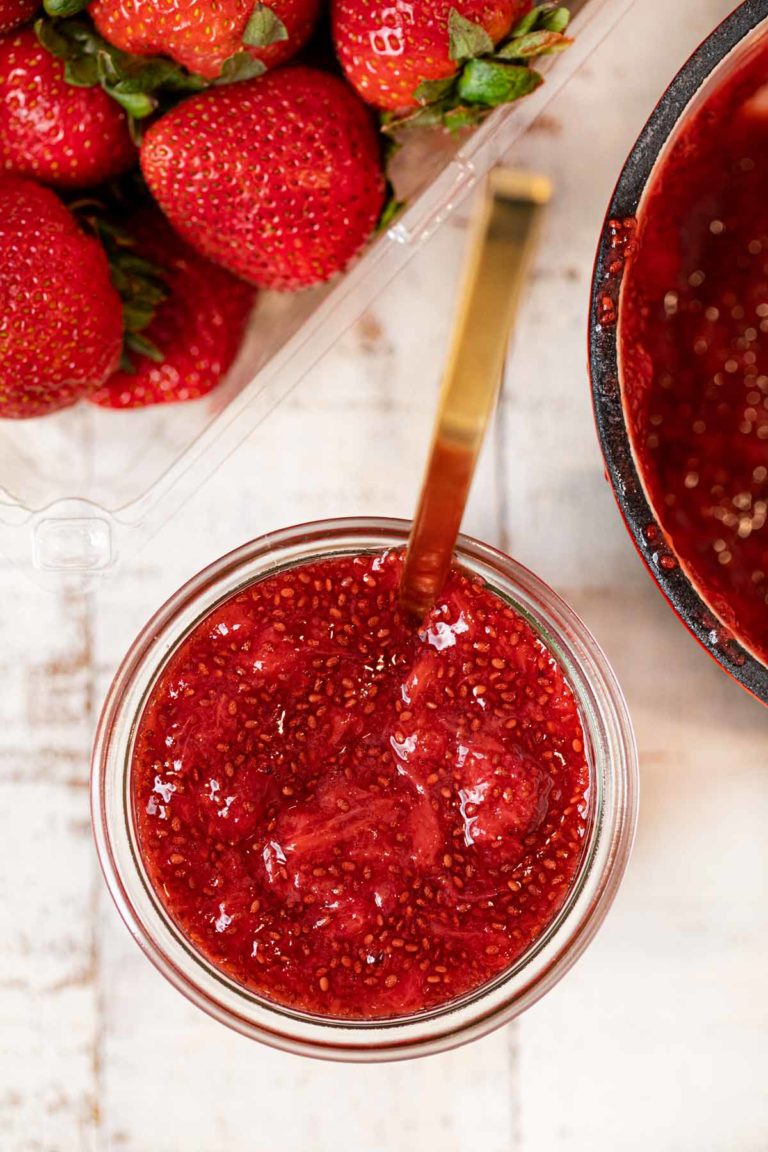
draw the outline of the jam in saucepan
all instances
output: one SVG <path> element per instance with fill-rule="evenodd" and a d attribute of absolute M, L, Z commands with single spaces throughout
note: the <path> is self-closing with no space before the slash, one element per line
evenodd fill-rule
<path fill-rule="evenodd" d="M 157 679 L 139 722 L 132 761 L 132 797 L 139 847 L 150 884 L 173 922 L 202 957 L 229 977 L 275 1003 L 312 1014 L 354 1020 L 402 1017 L 441 1005 L 486 983 L 518 960 L 551 925 L 574 883 L 590 826 L 589 771 L 577 703 L 561 667 L 526 621 L 478 578 L 455 567 L 438 602 L 419 631 L 402 616 L 397 601 L 401 551 L 323 558 L 254 582 L 210 612 L 181 643 Z"/>
<path fill-rule="evenodd" d="M 651 504 L 676 553 L 704 599 L 727 626 L 763 660 L 768 660 L 768 193 L 768 36 L 762 36 L 689 115 L 665 156 L 641 204 L 636 237 L 626 264 L 619 316 L 622 381 L 634 450 Z"/>

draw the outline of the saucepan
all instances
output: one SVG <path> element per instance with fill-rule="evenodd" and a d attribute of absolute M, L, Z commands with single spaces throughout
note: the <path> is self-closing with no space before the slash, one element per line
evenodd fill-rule
<path fill-rule="evenodd" d="M 609 481 L 629 533 L 642 560 L 681 621 L 727 673 L 760 700 L 768 704 L 768 660 L 761 644 L 755 644 L 737 627 L 722 597 L 712 596 L 693 578 L 692 569 L 666 514 L 664 497 L 652 492 L 644 476 L 633 430 L 632 405 L 637 402 L 636 391 L 630 395 L 627 342 L 622 340 L 622 320 L 627 312 L 627 252 L 636 251 L 650 190 L 666 195 L 664 182 L 653 183 L 689 119 L 742 61 L 768 41 L 768 1 L 746 0 L 709 36 L 674 78 L 634 144 L 616 185 L 601 233 L 592 286 L 589 331 L 590 370 L 596 424 Z M 768 441 L 756 445 L 768 466 Z M 768 533 L 761 516 L 755 523 L 762 535 Z M 751 578 L 760 580 L 765 574 L 757 570 Z M 663 299 L 651 306 L 664 307 Z M 763 610 L 768 619 L 768 599 Z M 714 540 L 715 549 L 725 545 Z M 767 468 L 757 468 L 762 477 Z M 696 483 L 695 475 L 685 482 Z"/>

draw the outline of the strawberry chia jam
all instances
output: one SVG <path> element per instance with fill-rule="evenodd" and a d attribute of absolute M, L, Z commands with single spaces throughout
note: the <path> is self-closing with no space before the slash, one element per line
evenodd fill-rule
<path fill-rule="evenodd" d="M 684 123 L 643 201 L 623 280 L 619 330 L 623 383 L 635 452 L 653 507 L 676 552 L 705 599 L 730 629 L 763 659 L 768 659 L 768 254 L 768 37 L 764 36 Z"/>
<path fill-rule="evenodd" d="M 438 603 L 417 632 L 396 604 L 403 552 L 393 551 L 320 559 L 261 579 L 221 603 L 191 630 L 162 670 L 140 718 L 133 753 L 131 788 L 140 849 L 151 884 L 173 921 L 202 955 L 236 981 L 278 1004 L 322 1016 L 359 1020 L 412 1015 L 474 990 L 514 963 L 544 933 L 563 904 L 580 863 L 590 823 L 589 774 L 578 707 L 560 667 L 528 624 L 480 579 L 454 567 Z"/>

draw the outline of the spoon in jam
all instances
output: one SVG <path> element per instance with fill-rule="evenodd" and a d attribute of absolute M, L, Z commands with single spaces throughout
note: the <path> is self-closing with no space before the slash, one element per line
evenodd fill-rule
<path fill-rule="evenodd" d="M 410 536 L 399 593 L 402 607 L 421 621 L 433 605 L 446 580 L 480 450 L 499 393 L 510 330 L 518 308 L 536 244 L 543 208 L 552 194 L 549 181 L 542 175 L 498 168 L 488 176 L 473 213 L 464 278 L 447 364 L 444 372 L 429 457 Z"/>

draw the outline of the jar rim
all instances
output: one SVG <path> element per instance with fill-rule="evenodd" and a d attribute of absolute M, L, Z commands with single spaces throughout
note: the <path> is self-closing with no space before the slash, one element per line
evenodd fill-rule
<path fill-rule="evenodd" d="M 397 1020 L 352 1021 L 311 1016 L 268 1001 L 225 975 L 192 947 L 160 903 L 144 871 L 133 826 L 129 792 L 133 738 L 147 698 L 172 653 L 200 620 L 241 588 L 285 568 L 325 557 L 405 546 L 410 526 L 408 521 L 373 517 L 324 520 L 267 533 L 209 564 L 173 594 L 138 634 L 114 677 L 101 712 L 94 745 L 91 780 L 92 818 L 98 856 L 109 891 L 125 924 L 150 961 L 187 998 L 221 1022 L 250 1037 L 289 1051 L 339 1060 L 374 1061 L 410 1057 L 444 1050 L 489 1032 L 529 1007 L 564 975 L 590 942 L 612 903 L 631 850 L 637 819 L 638 791 L 637 753 L 627 707 L 611 667 L 588 629 L 568 605 L 533 573 L 493 547 L 462 535 L 457 542 L 456 559 L 466 569 L 479 575 L 525 618 L 562 667 L 576 699 L 590 757 L 592 821 L 579 869 L 561 910 L 521 958 L 485 984 L 444 1005 Z"/>

